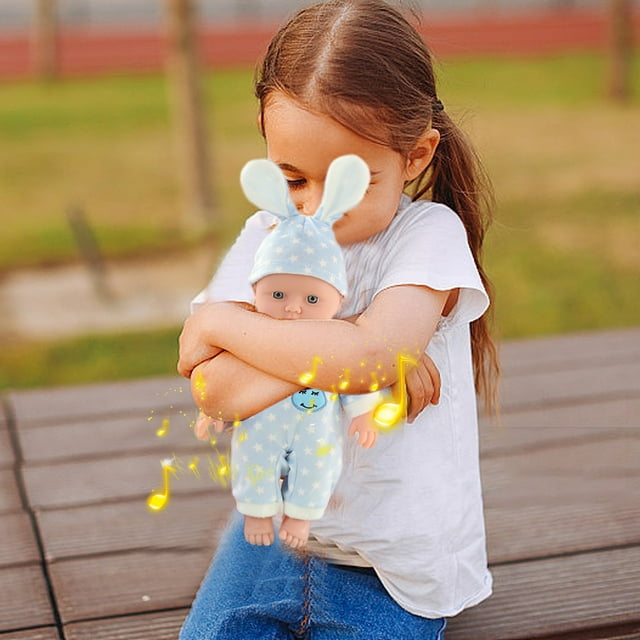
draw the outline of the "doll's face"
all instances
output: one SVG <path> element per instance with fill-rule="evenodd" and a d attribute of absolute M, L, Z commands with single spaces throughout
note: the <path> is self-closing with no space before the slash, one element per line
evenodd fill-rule
<path fill-rule="evenodd" d="M 342 300 L 342 296 L 332 285 L 325 281 L 311 276 L 287 274 L 270 274 L 259 280 L 255 285 L 255 302 L 256 310 L 277 319 L 330 319 L 336 314 Z"/>

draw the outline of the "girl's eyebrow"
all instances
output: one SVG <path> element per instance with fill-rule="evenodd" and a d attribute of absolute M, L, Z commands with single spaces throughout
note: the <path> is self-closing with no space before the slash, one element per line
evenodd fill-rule
<path fill-rule="evenodd" d="M 302 172 L 296 167 L 290 164 L 286 163 L 277 163 L 278 167 L 283 171 L 287 171 L 291 173 L 297 173 L 301 174 Z"/>
<path fill-rule="evenodd" d="M 285 162 L 280 163 L 276 163 L 279 168 L 283 171 L 286 171 L 290 173 L 304 174 L 301 170 L 294 166 Z M 376 171 L 370 170 L 370 174 L 372 178 L 377 177 L 383 171 Z"/>

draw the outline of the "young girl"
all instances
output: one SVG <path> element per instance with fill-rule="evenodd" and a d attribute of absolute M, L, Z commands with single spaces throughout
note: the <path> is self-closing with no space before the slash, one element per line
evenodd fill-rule
<path fill-rule="evenodd" d="M 429 397 L 426 358 L 406 378 L 411 398 L 409 417 L 416 420 L 381 437 L 373 449 L 359 449 L 352 440 L 345 442 L 342 474 L 323 518 L 313 523 L 306 555 L 286 551 L 278 542 L 266 548 L 245 543 L 241 519 L 233 519 L 182 629 L 181 640 L 221 638 L 406 639 L 442 638 L 446 618 L 489 597 L 492 579 L 487 569 L 479 469 L 475 388 L 491 399 L 497 364 L 484 313 L 488 305 L 487 284 L 480 261 L 487 216 L 487 191 L 474 154 L 438 99 L 429 52 L 412 26 L 384 0 L 329 0 L 302 10 L 274 36 L 255 86 L 268 155 L 285 172 L 294 204 L 306 215 L 316 211 L 329 165 L 335 157 L 352 153 L 364 158 L 372 172 L 371 185 L 362 202 L 334 225 L 335 236 L 343 249 L 350 283 L 339 316 L 353 320 L 307 320 L 291 323 L 252 313 L 238 303 L 253 299 L 247 279 L 254 252 L 274 221 L 262 212 L 250 218 L 210 286 L 210 299 L 235 301 L 208 303 L 186 321 L 181 340 L 180 373 L 201 376 L 207 383 L 206 412 L 226 420 L 243 419 L 299 390 L 298 376 L 320 358 L 313 386 L 328 392 L 350 371 L 350 393 L 366 392 L 373 372 L 391 383 L 398 378 L 398 354 L 427 353 L 442 375 L 441 401 L 422 410 Z"/>

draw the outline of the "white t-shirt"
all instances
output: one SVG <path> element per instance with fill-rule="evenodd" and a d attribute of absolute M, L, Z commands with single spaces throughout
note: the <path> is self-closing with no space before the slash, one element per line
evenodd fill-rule
<path fill-rule="evenodd" d="M 323 518 L 312 523 L 311 532 L 319 541 L 359 555 L 372 565 L 390 595 L 405 609 L 421 617 L 450 617 L 490 596 L 492 580 L 487 565 L 479 466 L 477 415 L 470 345 L 469 323 L 483 314 L 489 303 L 467 242 L 465 228 L 456 214 L 444 205 L 424 201 L 414 202 L 403 196 L 398 212 L 388 228 L 363 242 L 343 247 L 350 287 L 339 315 L 345 317 L 361 313 L 381 290 L 398 285 L 424 285 L 438 290 L 461 289 L 457 304 L 446 318 L 442 318 L 426 350 L 440 370 L 442 384 L 440 404 L 426 408 L 411 425 L 404 425 L 379 438 L 373 449 L 360 448 L 353 438 L 345 439 L 343 471 Z M 277 219 L 264 211 L 250 216 L 243 230 L 200 299 L 252 301 L 253 293 L 247 279 L 255 250 Z"/>

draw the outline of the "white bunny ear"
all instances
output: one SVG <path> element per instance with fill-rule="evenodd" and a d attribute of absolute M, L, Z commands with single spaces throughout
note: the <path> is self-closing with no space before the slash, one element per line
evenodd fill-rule
<path fill-rule="evenodd" d="M 358 155 L 346 155 L 335 159 L 331 164 L 327 173 L 322 201 L 316 213 L 321 220 L 332 222 L 340 218 L 343 214 L 356 206 L 363 198 L 370 183 L 370 172 L 367 164 Z"/>
<path fill-rule="evenodd" d="M 277 165 L 268 159 L 255 159 L 246 163 L 240 174 L 240 182 L 247 199 L 259 208 L 272 213 L 282 219 L 287 218 L 295 208 L 290 202 L 289 191 L 286 179 Z"/>

